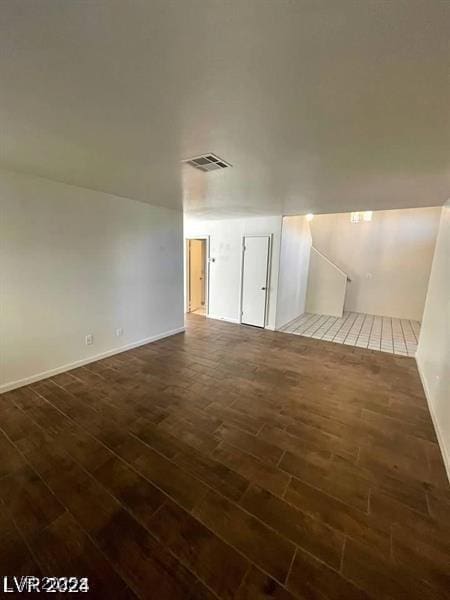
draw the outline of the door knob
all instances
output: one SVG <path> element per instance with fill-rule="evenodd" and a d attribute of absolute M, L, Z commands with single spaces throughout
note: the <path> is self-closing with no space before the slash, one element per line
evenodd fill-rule
<path fill-rule="evenodd" d="M 262 288 L 261 286 L 261 290 L 266 290 L 267 288 L 263 286 Z"/>

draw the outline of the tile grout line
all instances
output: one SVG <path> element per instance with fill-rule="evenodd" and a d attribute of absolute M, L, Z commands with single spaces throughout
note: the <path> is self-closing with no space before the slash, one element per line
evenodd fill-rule
<path fill-rule="evenodd" d="M 320 320 L 321 316 L 322 315 L 317 315 L 313 314 L 307 321 L 296 329 L 295 328 L 294 333 L 297 333 L 298 335 L 302 335 L 312 326 Z M 301 332 L 298 330 L 302 330 Z"/>
<path fill-rule="evenodd" d="M 372 316 L 372 320 L 369 334 L 368 339 L 367 349 L 368 347 L 369 349 L 372 333 L 375 321 L 375 315 L 370 315 Z"/>
<path fill-rule="evenodd" d="M 229 502 L 236 505 L 241 509 L 252 517 L 256 519 L 264 525 L 273 531 L 278 535 L 290 543 L 294 544 L 294 546 L 299 546 L 297 544 L 282 534 L 267 523 L 252 513 L 248 511 L 242 506 L 237 502 L 235 502 L 228 498 L 224 496 L 218 490 L 214 488 L 209 484 L 205 482 L 197 477 L 194 477 L 197 479 L 204 485 L 217 494 L 224 498 Z M 101 444 L 103 445 L 123 462 L 132 468 L 132 470 L 138 474 L 141 477 L 146 480 L 159 490 L 172 501 L 181 507 L 181 509 L 189 513 L 193 511 L 188 511 L 181 505 L 172 497 L 170 496 L 161 488 L 154 482 L 150 480 L 136 469 L 132 464 L 127 462 L 119 455 L 117 455 L 115 451 L 111 449 L 107 446 L 100 440 L 91 434 L 86 430 L 86 434 L 95 439 Z M 184 469 L 175 463 L 169 458 L 162 454 L 157 450 L 139 438 L 138 439 L 146 446 L 160 455 L 163 459 L 167 460 L 181 470 L 191 476 L 190 472 Z M 241 554 L 241 551 L 231 544 L 225 540 L 224 540 L 213 531 L 208 528 L 213 534 L 218 536 L 226 544 L 232 547 Z M 334 531 L 340 532 L 339 531 L 330 526 L 319 519 L 319 523 L 320 522 Z M 39 394 L 44 400 L 53 406 L 58 412 L 62 412 L 44 397 Z M 342 502 L 351 508 L 353 507 L 342 500 L 333 496 L 329 496 Z M 308 483 L 304 482 L 311 487 L 313 487 L 322 493 L 329 495 L 319 488 L 316 488 Z M 289 475 L 291 481 L 293 477 L 290 473 L 280 469 L 280 471 Z M 302 510 L 288 503 L 292 507 L 300 512 L 306 514 Z M 61 413 L 69 419 L 73 420 L 63 412 Z M 313 555 L 316 559 L 321 560 L 317 556 Z M 261 460 L 258 456 L 258 460 L 264 464 Z M 137 437 L 131 433 L 132 437 Z M 250 560 L 246 556 L 242 554 L 248 560 Z M 86 469 L 80 465 L 83 470 Z M 258 565 L 255 565 L 259 568 L 262 568 Z M 75 424 L 80 427 L 76 422 L 75 420 Z M 249 486 L 253 483 L 250 481 Z M 307 551 L 306 549 L 302 548 L 302 550 Z M 277 496 L 275 493 L 274 495 L 276 498 Z M 219 464 L 222 464 L 219 460 Z M 82 427 L 83 431 L 85 429 Z M 112 494 L 108 492 L 110 495 Z"/>
<path fill-rule="evenodd" d="M 409 356 L 409 352 L 408 347 L 406 341 L 405 333 L 404 330 L 402 321 L 400 318 L 400 325 L 402 332 L 404 342 L 405 346 L 405 350 L 408 356 Z"/>
<path fill-rule="evenodd" d="M 362 331 L 367 317 L 367 316 L 364 312 L 364 316 L 362 320 L 361 326 L 358 332 L 358 334 L 355 340 L 354 346 L 356 347 Z"/>
<path fill-rule="evenodd" d="M 314 318 L 315 315 L 312 313 L 304 313 L 300 318 L 298 322 L 298 324 L 293 330 L 291 333 L 296 333 L 299 329 L 303 327 Z"/>
<path fill-rule="evenodd" d="M 117 575 L 122 580 L 124 587 L 132 588 L 117 570 L 110 559 L 103 551 L 87 530 L 80 524 L 78 520 L 72 512 L 58 497 L 53 490 L 47 483 L 41 475 L 30 462 L 26 455 L 17 446 L 9 437 L 7 433 L 0 426 L 0 430 L 10 442 L 25 461 L 25 463 L 43 484 L 49 492 L 57 501 L 60 506 L 71 516 L 93 545 L 99 552 Z M 48 435 L 48 433 L 31 417 L 29 417 L 34 424 Z M 24 539 L 27 546 L 31 550 L 26 539 L 23 535 L 20 529 L 18 529 L 19 532 Z M 68 455 L 82 470 L 86 470 L 76 462 L 70 455 Z M 55 519 L 40 531 L 44 530 L 58 519 Z M 37 564 L 41 569 L 41 563 L 37 560 Z M 23 410 L 15 404 L 16 408 L 20 411 Z M 86 472 L 92 479 L 92 476 L 86 471 Z M 140 593 L 136 595 L 140 598 Z M 34 558 L 34 552 L 31 552 Z M 57 518 L 61 516 L 60 514 Z"/>
<path fill-rule="evenodd" d="M 285 501 L 287 502 L 285 503 L 291 504 L 287 501 L 286 497 L 288 490 L 291 484 L 293 478 L 292 475 L 288 478 L 288 480 L 282 494 L 281 495 L 281 499 Z M 301 512 L 303 512 L 302 510 Z"/>
<path fill-rule="evenodd" d="M 394 353 L 394 342 L 393 331 L 392 322 L 392 318 L 390 318 L 389 321 L 390 325 L 391 341 L 392 349 L 392 353 Z"/>
<path fill-rule="evenodd" d="M 287 585 L 290 577 L 295 559 L 297 555 L 297 547 L 296 547 L 290 564 L 288 569 L 285 581 L 286 588 L 287 590 Z"/>
<path fill-rule="evenodd" d="M 309 328 L 302 334 L 306 337 L 312 337 L 328 320 L 328 318 L 325 319 L 325 321 L 323 320 L 326 315 L 321 315 L 320 319 L 314 323 L 311 327 L 317 327 L 307 335 L 305 334 L 312 328 Z"/>
<path fill-rule="evenodd" d="M 357 313 L 352 312 L 351 314 L 352 316 L 354 315 L 353 321 L 351 321 L 350 326 L 348 329 L 348 330 L 342 343 L 343 344 L 345 345 L 345 342 L 350 334 L 350 332 L 354 324 L 357 319 Z"/>
<path fill-rule="evenodd" d="M 189 511 L 181 505 L 178 501 L 168 494 L 154 482 L 138 471 L 136 469 L 132 464 L 125 460 L 112 449 L 105 444 L 98 438 L 97 438 L 82 428 L 88 436 L 93 438 L 99 443 L 104 446 L 118 458 L 133 470 L 137 474 L 156 488 L 176 504 L 184 511 L 196 519 L 214 535 L 219 538 L 222 542 L 231 547 L 248 561 L 255 565 L 260 570 L 266 573 L 269 577 L 273 579 L 283 586 L 284 584 L 273 575 L 269 573 L 259 564 L 253 561 L 234 545 L 227 541 L 220 535 L 211 529 L 200 519 L 192 513 L 204 498 L 204 495 L 195 506 Z M 293 546 L 295 552 L 297 547 L 301 547 L 302 551 L 306 552 L 321 562 L 322 562 L 331 568 L 331 566 L 318 557 L 312 554 L 306 549 L 300 546 L 254 514 L 245 509 L 241 504 L 230 499 L 225 496 L 220 492 L 209 484 L 194 476 L 197 480 L 209 490 L 223 498 L 227 501 L 236 506 L 241 510 L 260 523 Z M 192 477 L 192 474 L 176 464 L 170 459 L 161 454 L 155 449 L 138 438 L 145 445 L 185 473 Z M 72 421 L 71 417 L 67 415 L 55 406 L 46 398 L 40 394 L 37 394 L 40 396 L 49 404 L 68 419 Z M 72 459 L 82 470 L 86 472 L 89 477 L 95 481 L 97 481 L 85 468 L 74 459 Z M 318 521 L 333 531 L 340 532 L 319 519 Z M 204 581 L 201 579 L 194 573 L 188 569 L 200 581 L 205 585 Z M 106 488 L 104 488 L 109 495 L 115 498 L 115 496 Z M 33 422 L 40 428 L 42 427 L 30 417 Z M 131 511 L 120 502 L 121 505 L 129 512 Z M 295 507 L 295 509 L 304 514 L 307 514 Z M 159 542 L 149 530 L 150 535 Z M 75 420 L 74 422 L 78 427 L 80 427 Z M 45 483 L 41 476 L 37 473 L 40 478 Z M 97 482 L 103 487 L 104 487 L 101 482 Z M 174 555 L 177 561 L 180 562 L 178 558 Z M 132 515 L 135 520 L 136 520 L 136 516 Z M 74 517 L 77 523 L 79 521 Z M 315 521 L 318 519 L 311 518 Z M 18 410 L 22 410 L 19 406 Z"/>
<path fill-rule="evenodd" d="M 418 341 L 416 333 L 413 326 L 412 327 L 412 322 L 410 318 L 409 323 L 410 327 L 414 337 L 416 345 L 418 344 Z"/>
<path fill-rule="evenodd" d="M 343 322 L 333 337 L 333 339 L 332 341 L 334 342 L 336 337 L 347 323 L 352 313 L 348 311 Z M 336 342 L 339 343 L 341 342 Z"/>
<path fill-rule="evenodd" d="M 369 488 L 368 503 L 368 510 L 370 510 L 370 490 Z M 79 423 L 75 421 L 75 422 L 80 429 L 84 432 L 83 426 L 79 425 Z M 144 444 L 151 448 L 154 452 L 158 453 L 153 447 L 148 444 Z M 79 397 L 76 397 L 76 401 L 81 404 L 81 401 Z M 217 489 L 213 488 L 212 488 L 216 494 L 220 495 L 220 493 L 215 490 Z M 294 556 L 296 556 L 299 551 L 299 550 L 296 549 L 299 547 L 296 547 L 295 554 Z M 319 488 L 319 489 L 323 494 L 328 495 L 328 494 Z M 136 471 L 134 471 L 138 473 L 139 477 L 143 477 L 142 474 Z M 120 456 L 119 459 L 127 464 L 129 464 L 121 458 Z M 135 470 L 131 464 L 129 465 L 130 469 Z M 150 480 L 149 480 L 151 484 L 152 485 L 156 487 L 154 483 Z M 168 499 L 169 497 L 171 501 L 174 501 L 171 496 L 168 496 Z M 166 496 L 167 496 L 167 493 L 163 491 L 162 493 Z M 429 502 L 428 496 L 426 493 L 427 502 Z M 165 455 L 161 455 L 166 459 L 167 461 L 167 457 Z M 87 386 L 83 381 L 84 387 L 88 387 Z M 319 560 L 319 559 L 312 554 L 311 554 L 316 559 Z M 284 500 L 285 493 L 284 491 L 283 494 L 283 498 Z M 267 525 L 263 520 L 262 523 L 267 526 Z M 358 452 L 360 452 L 360 446 L 358 449 Z M 341 502 L 343 501 L 341 499 L 337 499 Z M 297 508 L 293 505 L 289 505 L 291 506 L 295 508 Z M 231 545 L 227 542 L 224 542 L 228 545 Z M 428 505 L 428 513 L 429 511 L 429 503 Z M 183 507 L 183 511 L 189 512 L 185 510 Z M 257 518 L 253 514 L 252 517 Z M 97 440 L 97 437 L 96 439 L 94 435 L 93 438 Z M 311 485 L 308 483 L 306 483 L 306 485 Z M 309 553 L 305 550 L 306 553 L 309 554 L 311 553 Z M 110 447 L 106 446 L 108 449 L 109 451 L 109 448 Z M 199 480 L 203 483 L 202 479 Z M 215 534 L 213 531 L 214 535 L 216 535 L 218 534 Z M 245 558 L 248 560 L 248 559 L 246 556 Z M 249 560 L 250 564 L 252 564 L 254 563 L 251 563 Z M 45 431 L 46 431 L 45 427 L 44 430 Z M 291 479 L 292 481 L 292 477 L 291 475 Z M 113 454 L 115 453 L 113 452 L 112 452 Z M 251 485 L 251 484 L 252 483 L 248 484 Z M 239 504 L 236 505 L 240 506 L 239 505 Z M 258 569 L 260 569 L 259 566 Z M 324 561 L 319 561 L 322 562 Z M 263 569 L 262 571 L 264 572 Z M 244 577 L 243 580 L 245 577 L 244 575 Z M 62 389 L 64 389 L 63 387 Z M 101 443 L 100 441 L 99 443 Z M 207 485 L 206 483 L 205 485 Z M 208 487 L 210 487 L 209 485 Z M 237 503 L 237 501 L 235 502 Z M 241 506 L 240 508 L 242 508 Z M 157 510 L 159 510 L 158 508 Z M 338 529 L 337 531 L 339 531 Z M 281 535 L 280 533 L 279 535 Z M 283 535 L 282 537 L 284 537 Z M 351 539 L 350 537 L 349 539 Z M 177 560 L 179 560 L 178 558 Z M 34 423 L 34 420 L 33 421 Z M 245 492 L 244 493 L 245 495 Z"/>
<path fill-rule="evenodd" d="M 336 331 L 332 334 L 333 338 L 329 341 L 334 341 L 336 337 L 349 318 L 349 312 L 345 311 L 343 314 L 343 317 L 337 319 L 335 323 L 335 326 L 337 322 L 337 327 Z"/>
<path fill-rule="evenodd" d="M 238 595 L 241 589 L 248 578 L 251 570 L 253 566 L 251 562 L 249 560 L 249 564 L 245 573 L 239 585 L 234 593 L 234 597 L 238 597 Z"/>
<path fill-rule="evenodd" d="M 283 459 L 287 451 L 288 450 L 283 449 L 283 451 L 280 457 L 275 466 L 278 467 L 279 467 L 279 466 Z"/>
<path fill-rule="evenodd" d="M 219 598 L 216 592 L 209 587 L 209 585 L 179 559 L 168 546 L 162 544 L 156 536 L 143 523 L 131 509 L 118 498 L 112 492 L 69 453 L 63 448 L 63 453 L 67 455 L 87 476 L 98 484 L 105 491 L 107 495 L 117 501 L 121 508 L 127 512 L 136 522 L 140 524 L 153 539 L 164 548 L 200 582 L 208 589 L 212 592 L 215 597 Z M 55 497 L 57 501 L 64 509 L 72 517 L 94 546 L 111 566 L 114 571 L 122 581 L 124 585 L 134 591 L 134 589 L 116 568 L 108 555 L 106 555 L 97 542 L 78 520 L 69 507 L 65 506 L 45 480 L 29 461 L 27 457 L 13 444 L 16 449 L 23 457 L 30 468 L 42 482 L 48 491 Z M 174 499 L 161 489 L 153 482 L 147 479 L 144 475 L 140 473 L 129 463 L 123 459 L 97 438 L 82 428 L 88 435 L 104 446 L 108 450 L 133 470 L 137 475 L 141 477 L 161 492 L 166 498 L 161 506 L 158 507 L 151 516 L 153 517 L 166 503 L 168 499 L 176 504 L 186 513 L 191 514 Z M 68 416 L 62 412 L 44 397 L 38 394 L 47 402 L 68 419 L 73 420 Z M 47 435 L 48 434 L 44 428 L 31 417 L 29 417 L 32 422 Z M 140 591 L 135 591 L 136 595 L 143 600 L 145 600 Z M 4 430 L 0 428 L 6 437 L 8 437 Z M 20 407 L 15 405 L 18 410 L 23 411 Z M 204 525 L 210 531 L 216 536 L 214 532 Z M 227 545 L 232 546 L 223 540 Z M 52 524 L 50 524 L 43 529 L 45 529 Z M 75 421 L 74 423 L 80 427 Z"/>
<path fill-rule="evenodd" d="M 41 572 L 41 575 L 45 571 L 41 568 L 44 566 L 39 560 L 36 553 L 34 551 L 27 538 L 22 531 L 18 526 L 16 520 L 11 513 L 9 507 L 5 504 L 3 500 L 0 500 L 3 509 L 11 520 L 12 524 L 20 539 L 21 539 L 29 553 L 36 566 Z M 16 451 L 20 452 L 20 451 L 2 428 L 0 430 L 3 434 L 14 447 Z M 39 535 L 45 530 L 47 526 L 39 529 Z M 68 510 L 63 506 L 58 499 L 58 503 L 63 507 L 65 512 Z M 26 466 L 30 466 L 27 460 L 26 462 Z M 51 524 L 55 521 L 53 520 L 50 524 Z"/>
<path fill-rule="evenodd" d="M 347 535 L 344 535 L 343 546 L 342 545 L 341 556 L 339 572 L 343 575 L 344 557 L 346 546 L 347 539 Z"/>
<path fill-rule="evenodd" d="M 341 343 L 344 345 L 347 338 L 350 333 L 350 332 L 357 317 L 356 313 L 352 310 L 349 314 L 349 318 L 347 322 L 346 323 L 346 332 L 344 332 L 344 337 Z"/>
<path fill-rule="evenodd" d="M 337 320 L 337 318 L 335 317 L 330 317 L 334 320 L 333 321 L 325 332 L 321 339 L 326 336 L 328 332 L 335 324 Z"/>
<path fill-rule="evenodd" d="M 361 333 L 363 329 L 367 319 L 368 315 L 364 313 L 364 317 L 362 322 L 361 327 L 358 333 L 358 335 L 355 341 L 355 347 L 358 346 L 359 338 L 361 337 Z"/>

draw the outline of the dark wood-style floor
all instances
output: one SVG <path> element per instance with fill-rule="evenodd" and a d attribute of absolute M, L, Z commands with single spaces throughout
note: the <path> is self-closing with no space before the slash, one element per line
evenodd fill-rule
<path fill-rule="evenodd" d="M 449 486 L 414 360 L 295 336 L 191 317 L 186 332 L 0 396 L 0 575 L 89 576 L 92 593 L 81 597 L 179 599 L 228 598 L 324 599 L 393 598 L 426 600 L 449 596 L 450 497 Z"/>

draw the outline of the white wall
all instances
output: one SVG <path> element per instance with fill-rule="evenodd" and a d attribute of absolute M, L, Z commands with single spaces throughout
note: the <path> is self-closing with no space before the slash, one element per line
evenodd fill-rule
<path fill-rule="evenodd" d="M 278 329 L 305 312 L 311 243 L 311 236 L 309 224 L 304 216 L 292 216 L 282 218 L 282 232 L 277 303 L 276 326 Z"/>
<path fill-rule="evenodd" d="M 271 273 L 269 292 L 269 303 L 267 321 L 267 328 L 275 329 L 279 260 L 281 232 L 281 216 L 257 217 L 214 220 L 202 220 L 187 216 L 184 225 L 184 232 L 185 238 L 206 235 L 210 236 L 210 258 L 215 260 L 210 262 L 209 278 L 209 317 L 240 322 L 241 267 L 242 263 L 242 239 L 244 235 L 273 234 Z"/>
<path fill-rule="evenodd" d="M 311 223 L 313 245 L 335 263 L 352 278 L 352 282 L 347 286 L 346 310 L 388 316 L 421 320 L 422 316 L 441 208 L 420 208 L 399 210 L 375 211 L 371 222 L 351 223 L 349 213 L 325 215 L 317 215 Z"/>
<path fill-rule="evenodd" d="M 450 202 L 443 208 L 440 223 L 425 306 L 421 331 L 416 358 L 432 416 L 449 477 L 450 480 Z"/>
<path fill-rule="evenodd" d="M 347 283 L 347 275 L 322 255 L 314 248 L 311 249 L 306 308 L 307 312 L 317 314 L 327 315 L 341 318 L 343 314 Z"/>
<path fill-rule="evenodd" d="M 0 171 L 0 391 L 4 391 L 18 382 L 26 383 L 44 374 L 116 349 L 177 331 L 183 327 L 182 249 L 182 213 L 174 210 L 159 208 L 140 202 L 27 176 Z M 94 345 L 85 346 L 85 336 L 88 332 L 94 335 Z M 116 328 L 124 328 L 122 337 L 115 336 Z"/>

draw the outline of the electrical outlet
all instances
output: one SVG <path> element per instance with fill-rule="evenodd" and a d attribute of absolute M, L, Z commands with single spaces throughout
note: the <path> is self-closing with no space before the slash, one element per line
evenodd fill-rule
<path fill-rule="evenodd" d="M 86 345 L 92 345 L 93 343 L 93 334 L 89 334 L 85 336 L 85 341 Z"/>
<path fill-rule="evenodd" d="M 123 328 L 118 328 L 115 330 L 115 334 L 118 338 L 119 337 L 123 335 Z"/>

